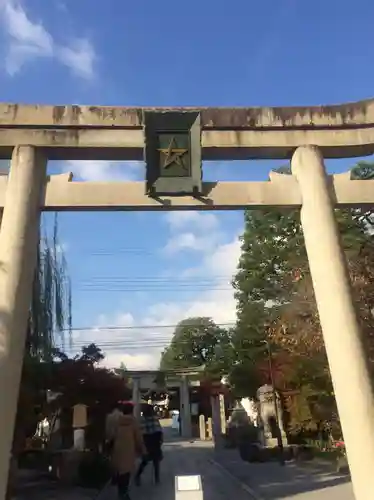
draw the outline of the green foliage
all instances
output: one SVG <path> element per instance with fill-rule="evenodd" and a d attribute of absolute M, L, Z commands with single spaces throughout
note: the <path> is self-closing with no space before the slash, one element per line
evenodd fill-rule
<path fill-rule="evenodd" d="M 306 430 L 309 431 L 317 431 L 317 423 L 313 417 L 309 403 L 309 399 L 316 395 L 314 388 L 310 385 L 306 384 L 301 387 L 301 390 L 292 397 L 287 400 L 285 407 L 290 417 L 288 425 L 288 429 L 291 434 L 296 434 Z"/>
<path fill-rule="evenodd" d="M 45 380 L 46 387 L 54 392 L 61 393 L 61 397 L 57 400 L 62 406 L 69 408 L 75 404 L 82 403 L 92 407 L 99 403 L 104 407 L 104 411 L 108 411 L 109 406 L 119 400 L 131 396 L 131 391 L 128 391 L 120 374 L 114 373 L 110 370 L 99 366 L 100 361 L 105 358 L 100 348 L 95 344 L 82 347 L 80 354 L 70 358 L 66 356 L 59 360 L 50 362 L 47 371 L 48 374 Z"/>
<path fill-rule="evenodd" d="M 267 363 L 268 354 L 264 346 L 264 341 L 272 342 L 274 360 L 284 364 L 282 379 L 275 377 L 275 384 L 280 388 L 285 380 L 288 386 L 299 391 L 297 407 L 292 418 L 304 426 L 310 412 L 316 418 L 316 407 L 320 409 L 322 400 L 332 413 L 334 409 L 331 382 L 316 309 L 300 218 L 299 210 L 246 210 L 245 215 L 245 226 L 242 238 L 242 251 L 237 273 L 233 282 L 237 304 L 237 324 L 232 336 L 232 342 L 236 356 L 230 375 L 230 381 L 238 394 L 251 396 L 258 381 L 258 367 Z M 374 220 L 372 211 L 361 209 L 346 209 L 335 211 L 351 273 L 355 276 L 355 284 L 363 283 L 356 293 L 361 306 L 361 319 L 372 329 L 370 310 L 374 304 L 374 292 L 367 287 L 373 280 L 374 248 L 372 234 Z M 352 169 L 352 180 L 374 178 L 374 163 L 360 162 Z M 288 167 L 282 167 L 279 173 L 290 174 Z"/>
<path fill-rule="evenodd" d="M 224 373 L 229 366 L 232 355 L 232 349 L 230 337 L 230 333 L 223 328 L 215 324 L 211 318 L 203 317 L 197 317 L 195 318 L 189 318 L 180 322 L 177 326 L 170 344 L 162 353 L 160 365 L 160 370 L 168 370 L 200 367 L 212 373 Z"/>
<path fill-rule="evenodd" d="M 52 239 L 45 237 L 40 239 L 37 254 L 37 261 L 33 284 L 33 291 L 27 328 L 26 345 L 20 388 L 14 443 L 14 447 L 22 446 L 25 436 L 33 434 L 45 401 L 45 390 L 49 374 L 50 362 L 56 355 L 61 359 L 67 358 L 64 354 L 58 351 L 54 347 L 56 335 L 63 337 L 65 332 L 70 332 L 72 323 L 71 312 L 71 287 L 64 255 L 58 240 L 58 220 L 55 216 Z"/>
<path fill-rule="evenodd" d="M 45 235 L 41 240 L 38 247 L 37 262 L 33 284 L 33 290 L 27 334 L 26 349 L 29 355 L 43 359 L 50 359 L 57 334 L 63 338 L 66 331 L 70 333 L 72 324 L 71 309 L 71 285 L 67 270 L 67 263 L 63 252 L 58 240 L 58 220 L 56 215 L 54 223 L 52 240 Z"/>
<path fill-rule="evenodd" d="M 261 379 L 255 361 L 248 359 L 242 360 L 242 359 L 232 366 L 229 372 L 229 380 L 233 393 L 236 398 L 247 398 L 245 397 L 253 398 L 256 396 L 256 392 L 261 383 Z"/>
<path fill-rule="evenodd" d="M 101 362 L 105 357 L 100 347 L 93 343 L 90 344 L 81 348 L 81 354 L 76 356 L 74 359 L 90 363 L 90 364 L 94 365 Z"/>
<path fill-rule="evenodd" d="M 303 240 L 298 212 L 253 210 L 245 212 L 245 229 L 241 241 L 242 254 L 239 261 L 238 272 L 234 280 L 234 286 L 238 303 L 239 321 L 245 313 L 249 303 L 251 312 L 253 303 L 261 302 L 267 305 L 268 301 L 283 302 L 289 298 L 284 287 L 283 277 L 293 269 L 301 261 L 305 260 L 305 251 L 302 244 Z M 291 259 L 289 250 L 291 246 L 296 250 Z"/>

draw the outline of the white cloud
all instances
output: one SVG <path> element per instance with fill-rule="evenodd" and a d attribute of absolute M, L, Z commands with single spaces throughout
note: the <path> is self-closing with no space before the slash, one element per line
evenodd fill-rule
<path fill-rule="evenodd" d="M 72 41 L 70 46 L 62 46 L 58 48 L 56 54 L 60 61 L 64 64 L 77 76 L 83 79 L 89 80 L 94 77 L 94 64 L 96 57 L 95 51 L 89 40 L 85 39 L 77 39 Z"/>
<path fill-rule="evenodd" d="M 147 369 L 157 369 L 159 363 L 160 355 L 168 339 L 171 336 L 170 329 L 159 328 L 157 331 L 157 323 L 155 329 L 147 327 L 154 325 L 148 321 L 152 318 L 140 318 L 136 321 L 131 313 L 121 313 L 110 321 L 105 315 L 101 314 L 98 319 L 97 325 L 94 329 L 74 331 L 73 340 L 73 349 L 74 353 L 79 351 L 82 346 L 94 343 L 101 347 L 105 355 L 104 365 L 110 368 L 119 367 L 121 363 L 124 363 L 128 369 L 136 370 Z"/>
<path fill-rule="evenodd" d="M 231 284 L 231 278 L 235 273 L 240 254 L 240 243 L 236 235 L 230 240 L 206 252 L 206 245 L 202 251 L 201 265 L 189 270 L 190 274 L 201 275 L 211 279 L 212 286 L 211 290 L 196 294 L 195 300 L 189 303 L 172 300 L 155 303 L 140 316 L 134 316 L 129 312 L 117 316 L 111 323 L 115 325 L 130 326 L 132 329 L 104 330 L 93 330 L 80 333 L 79 341 L 96 342 L 103 347 L 106 357 L 104 364 L 109 367 L 119 366 L 122 361 L 130 369 L 136 370 L 157 369 L 163 348 L 169 343 L 174 330 L 173 325 L 188 317 L 205 316 L 211 317 L 218 323 L 224 325 L 234 324 L 236 317 L 236 305 Z M 101 315 L 98 325 L 108 325 L 108 319 Z"/>
<path fill-rule="evenodd" d="M 41 23 L 35 22 L 31 22 L 22 6 L 14 0 L 3 0 L 0 4 L 3 23 L 9 39 L 9 48 L 5 63 L 7 73 L 12 76 L 17 73 L 26 61 L 38 57 L 53 57 L 54 42 L 52 37 L 45 29 Z"/>
<path fill-rule="evenodd" d="M 174 325 L 187 317 L 205 316 L 212 317 L 216 323 L 224 325 L 234 324 L 236 317 L 236 303 L 234 297 L 234 292 L 231 284 L 232 276 L 235 274 L 240 255 L 240 242 L 236 234 L 231 240 L 220 245 L 216 245 L 214 249 L 207 251 L 205 246 L 202 255 L 201 264 L 197 267 L 187 270 L 185 274 L 191 274 L 199 275 L 212 279 L 212 289 L 198 294 L 193 302 L 188 303 L 175 301 L 168 301 L 156 303 L 150 307 L 145 315 L 144 324 L 155 325 Z M 173 328 L 164 330 L 164 334 L 170 339 L 173 333 Z"/>
<path fill-rule="evenodd" d="M 163 251 L 168 256 L 175 254 L 182 251 L 209 252 L 216 248 L 223 236 L 219 226 L 219 221 L 216 215 L 212 213 L 204 213 L 196 211 L 175 211 L 173 212 L 168 212 L 165 216 L 166 221 L 171 231 L 170 237 Z"/>
<path fill-rule="evenodd" d="M 125 181 L 136 180 L 144 177 L 143 173 L 144 167 L 144 163 L 135 161 L 121 162 L 99 161 L 79 161 L 74 160 L 70 161 L 64 162 L 62 171 L 74 173 L 74 178 L 86 181 Z"/>
<path fill-rule="evenodd" d="M 39 20 L 32 20 L 26 11 L 20 0 L 0 0 L 0 19 L 7 42 L 7 54 L 5 60 L 5 69 L 9 76 L 13 76 L 19 72 L 25 64 L 37 59 L 43 58 L 54 59 L 68 67 L 73 74 L 87 80 L 94 76 L 94 65 L 96 58 L 95 51 L 89 40 L 82 38 L 75 39 L 64 44 L 57 44 L 52 35 Z"/>
<path fill-rule="evenodd" d="M 219 224 L 219 222 L 216 215 L 212 213 L 204 213 L 196 211 L 172 211 L 167 213 L 165 217 L 167 222 L 172 230 L 182 230 L 188 227 L 192 227 L 196 230 L 206 231 L 216 229 Z"/>
<path fill-rule="evenodd" d="M 190 250 L 194 251 L 205 252 L 214 247 L 217 242 L 218 235 L 214 233 L 210 236 L 211 235 L 197 235 L 191 232 L 187 233 L 182 233 L 172 236 L 169 240 L 164 249 L 164 252 L 168 255 L 172 255 L 181 251 Z"/>
<path fill-rule="evenodd" d="M 208 274 L 219 278 L 228 277 L 231 284 L 231 277 L 235 274 L 241 251 L 241 244 L 239 240 L 239 234 L 236 234 L 232 240 L 215 246 L 214 251 L 206 253 L 201 265 L 187 269 L 184 273 L 184 276 L 196 276 Z"/>
<path fill-rule="evenodd" d="M 105 363 L 104 363 L 107 368 L 118 368 L 123 362 L 127 369 L 132 370 L 158 370 L 159 359 L 161 352 L 160 350 L 157 350 L 157 354 L 154 355 L 150 353 L 145 354 L 141 354 L 121 353 L 117 354 L 110 351 L 106 353 Z"/>

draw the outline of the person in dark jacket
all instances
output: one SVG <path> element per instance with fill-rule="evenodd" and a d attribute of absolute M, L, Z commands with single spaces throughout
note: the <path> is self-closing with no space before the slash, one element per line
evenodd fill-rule
<path fill-rule="evenodd" d="M 154 476 L 157 485 L 160 481 L 160 463 L 163 457 L 162 451 L 163 435 L 161 426 L 152 406 L 148 404 L 144 406 L 140 424 L 143 436 L 143 440 L 147 453 L 143 458 L 136 474 L 135 479 L 135 483 L 139 486 L 141 482 L 141 476 L 145 468 L 149 462 L 153 462 Z"/>

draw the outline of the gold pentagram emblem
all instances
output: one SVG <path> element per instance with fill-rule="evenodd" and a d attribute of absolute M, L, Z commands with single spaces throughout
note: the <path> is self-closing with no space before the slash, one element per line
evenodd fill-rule
<path fill-rule="evenodd" d="M 162 166 L 166 169 L 173 164 L 176 164 L 185 169 L 186 167 L 183 161 L 183 157 L 188 153 L 188 149 L 178 148 L 177 145 L 175 136 L 173 136 L 170 141 L 168 148 L 164 149 L 158 149 L 164 156 L 164 162 Z"/>

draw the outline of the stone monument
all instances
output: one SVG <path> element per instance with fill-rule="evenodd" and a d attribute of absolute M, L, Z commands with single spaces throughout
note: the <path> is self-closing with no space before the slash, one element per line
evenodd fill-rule
<path fill-rule="evenodd" d="M 277 433 L 280 432 L 284 446 L 287 444 L 287 437 L 284 429 L 283 410 L 279 394 L 275 391 L 271 385 L 266 384 L 257 389 L 258 410 L 260 425 L 263 431 L 264 445 L 269 446 L 277 446 Z M 274 402 L 274 395 L 276 400 Z"/>
<path fill-rule="evenodd" d="M 72 422 L 74 441 L 74 449 L 81 451 L 85 450 L 85 431 L 88 424 L 87 411 L 87 406 L 83 404 L 77 404 L 73 406 L 73 417 Z"/>

